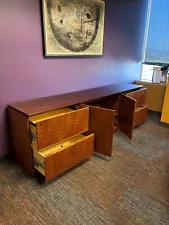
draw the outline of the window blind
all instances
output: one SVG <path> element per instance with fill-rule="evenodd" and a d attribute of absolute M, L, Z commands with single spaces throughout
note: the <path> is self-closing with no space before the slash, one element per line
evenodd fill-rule
<path fill-rule="evenodd" d="M 154 64 L 158 63 L 167 64 L 169 63 L 169 0 L 152 0 L 151 4 L 148 30 L 147 39 L 145 50 L 145 57 L 144 62 Z"/>

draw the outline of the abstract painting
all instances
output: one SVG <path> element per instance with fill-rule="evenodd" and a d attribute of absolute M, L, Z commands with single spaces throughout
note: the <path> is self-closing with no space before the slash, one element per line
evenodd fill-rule
<path fill-rule="evenodd" d="M 105 1 L 101 0 L 43 0 L 42 8 L 43 18 L 43 30 L 44 38 L 45 56 L 58 56 L 99 55 L 103 55 L 103 47 L 104 25 Z"/>

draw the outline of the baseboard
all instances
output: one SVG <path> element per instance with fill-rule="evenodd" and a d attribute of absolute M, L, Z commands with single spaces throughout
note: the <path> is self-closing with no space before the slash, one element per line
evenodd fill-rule
<path fill-rule="evenodd" d="M 161 126 L 169 128 L 169 124 L 164 122 L 161 122 L 160 120 L 160 126 Z"/>
<path fill-rule="evenodd" d="M 152 110 L 148 110 L 149 115 L 150 114 L 156 115 L 160 117 L 161 117 L 161 112 L 154 111 Z"/>
<path fill-rule="evenodd" d="M 161 112 L 160 112 L 149 110 L 148 112 L 149 114 L 159 116 L 160 119 L 161 117 Z M 165 127 L 169 128 L 169 123 L 167 123 L 159 121 L 159 125 Z"/>
<path fill-rule="evenodd" d="M 0 163 L 4 161 L 12 158 L 13 156 L 13 154 L 11 153 L 9 153 L 1 157 L 0 158 Z"/>

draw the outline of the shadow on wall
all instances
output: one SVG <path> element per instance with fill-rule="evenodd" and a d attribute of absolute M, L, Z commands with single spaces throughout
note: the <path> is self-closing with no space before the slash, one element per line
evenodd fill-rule
<path fill-rule="evenodd" d="M 11 152 L 12 150 L 12 145 L 10 133 L 10 129 L 8 117 L 8 111 L 6 107 L 5 110 L 4 109 L 1 115 L 2 115 L 2 123 L 0 125 L 0 133 L 1 137 L 5 136 L 6 138 L 6 148 L 8 149 L 8 153 L 13 153 Z M 0 152 L 0 153 L 6 151 L 2 149 Z M 1 153 L 0 156 L 1 158 Z"/>
<path fill-rule="evenodd" d="M 135 62 L 142 62 L 142 55 L 144 43 L 144 38 L 147 16 L 147 12 L 148 4 L 149 0 L 131 0 L 127 1 L 119 0 L 113 0 L 115 1 L 108 0 L 106 7 L 106 28 L 109 29 L 109 35 L 105 37 L 105 41 L 109 44 L 106 45 L 113 50 L 113 55 L 116 55 L 115 61 L 129 59 Z M 126 21 L 128 21 L 128 26 L 126 26 Z M 131 38 L 131 34 L 135 35 Z M 111 26 L 114 29 L 110 29 Z"/>

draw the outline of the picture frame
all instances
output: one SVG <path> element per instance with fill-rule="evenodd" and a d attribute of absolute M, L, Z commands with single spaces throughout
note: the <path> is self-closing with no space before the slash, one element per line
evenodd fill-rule
<path fill-rule="evenodd" d="M 105 5 L 105 1 L 101 0 L 42 0 L 42 15 L 44 50 L 44 54 L 49 57 L 56 56 L 99 56 L 103 55 L 104 29 Z"/>

